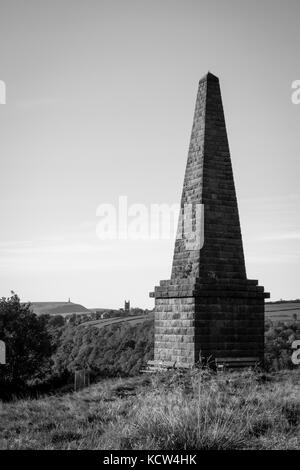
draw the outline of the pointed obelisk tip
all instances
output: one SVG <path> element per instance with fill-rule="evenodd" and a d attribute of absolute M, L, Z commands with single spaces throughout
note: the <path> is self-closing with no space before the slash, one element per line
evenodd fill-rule
<path fill-rule="evenodd" d="M 201 78 L 199 82 L 206 81 L 210 79 L 212 79 L 218 81 L 219 79 L 216 75 L 212 74 L 209 70 L 206 74 Z"/>

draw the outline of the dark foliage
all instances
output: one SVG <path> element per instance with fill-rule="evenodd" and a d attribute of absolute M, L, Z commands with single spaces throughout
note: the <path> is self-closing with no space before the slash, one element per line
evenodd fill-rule
<path fill-rule="evenodd" d="M 54 369 L 56 373 L 60 373 L 66 370 L 72 371 L 85 368 L 91 370 L 95 375 L 116 376 L 116 375 L 125 376 L 136 375 L 147 361 L 152 358 L 153 352 L 153 320 L 146 320 L 144 323 L 133 326 L 126 324 L 118 324 L 99 329 L 91 327 L 75 327 L 69 324 L 65 328 L 60 339 L 58 348 L 54 356 Z"/>
<path fill-rule="evenodd" d="M 292 353 L 293 351 L 291 347 L 293 341 L 300 339 L 300 322 L 295 322 L 285 323 L 279 322 L 273 325 L 268 321 L 265 326 L 265 365 L 268 370 L 275 371 L 282 369 L 292 369 L 296 367 L 291 360 Z"/>
<path fill-rule="evenodd" d="M 13 293 L 10 298 L 2 298 L 0 301 L 0 339 L 5 342 L 7 355 L 6 360 L 7 364 L 1 366 L 1 394 L 13 393 L 17 393 L 28 386 L 29 381 L 38 380 L 42 379 L 47 373 L 50 367 L 50 358 L 53 351 L 49 334 L 46 327 L 47 322 L 45 318 L 37 316 L 31 312 L 29 304 L 21 304 L 17 295 Z"/>

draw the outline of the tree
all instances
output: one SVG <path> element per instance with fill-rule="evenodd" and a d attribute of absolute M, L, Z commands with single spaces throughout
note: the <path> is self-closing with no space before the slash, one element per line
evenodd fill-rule
<path fill-rule="evenodd" d="M 47 318 L 50 327 L 60 327 L 64 326 L 65 322 L 65 321 L 62 315 L 53 315 L 53 316 L 49 318 L 49 321 Z"/>
<path fill-rule="evenodd" d="M 1 368 L 1 382 L 12 384 L 17 389 L 27 384 L 29 380 L 42 378 L 48 369 L 50 362 L 50 357 L 52 352 L 50 336 L 46 328 L 46 322 L 42 315 L 39 317 L 30 310 L 30 304 L 21 304 L 18 296 L 12 292 L 12 296 L 8 299 L 3 297 L 0 301 L 0 337 L 6 344 L 7 359 L 7 364 Z"/>

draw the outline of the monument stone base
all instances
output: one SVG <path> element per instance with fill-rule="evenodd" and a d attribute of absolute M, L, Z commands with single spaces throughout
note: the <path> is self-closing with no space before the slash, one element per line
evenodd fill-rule
<path fill-rule="evenodd" d="M 155 300 L 155 340 L 154 361 L 150 362 L 149 366 L 166 367 L 192 367 L 198 364 L 224 364 L 228 366 L 241 366 L 258 364 L 263 365 L 264 347 L 264 299 L 269 295 L 264 292 L 264 288 L 257 285 L 259 281 L 253 280 L 239 280 L 226 283 L 210 283 L 202 284 L 198 282 L 192 283 L 183 281 L 179 284 L 171 281 L 161 281 L 160 286 L 155 288 L 155 292 L 150 294 Z"/>

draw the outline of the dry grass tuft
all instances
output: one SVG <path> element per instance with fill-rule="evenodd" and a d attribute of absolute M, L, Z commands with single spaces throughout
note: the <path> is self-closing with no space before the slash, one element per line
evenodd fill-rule
<path fill-rule="evenodd" d="M 212 374 L 206 371 L 194 371 L 182 373 L 175 372 L 125 379 L 106 380 L 79 393 L 2 404 L 0 411 L 0 449 L 153 449 L 184 450 L 207 449 L 297 449 L 300 445 L 300 371 L 288 372 L 266 377 L 250 371 L 231 373 Z"/>

